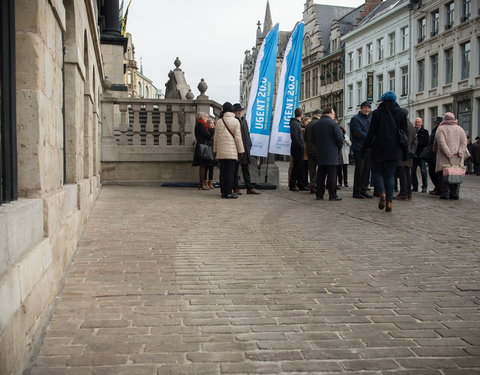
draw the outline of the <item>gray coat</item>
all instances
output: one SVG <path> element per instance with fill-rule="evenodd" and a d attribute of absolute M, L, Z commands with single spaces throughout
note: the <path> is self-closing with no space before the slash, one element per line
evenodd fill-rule
<path fill-rule="evenodd" d="M 402 167 L 412 167 L 413 165 L 413 157 L 415 156 L 416 150 L 418 143 L 417 135 L 416 134 L 416 130 L 413 124 L 408 120 L 407 119 L 408 141 L 408 156 L 407 160 L 400 160 L 397 165 L 397 166 Z"/>
<path fill-rule="evenodd" d="M 344 141 L 343 136 L 337 122 L 328 116 L 324 115 L 321 119 L 315 122 L 311 130 L 311 136 L 317 152 L 317 165 L 321 166 L 332 165 L 337 165 L 340 163 L 339 156 Z"/>

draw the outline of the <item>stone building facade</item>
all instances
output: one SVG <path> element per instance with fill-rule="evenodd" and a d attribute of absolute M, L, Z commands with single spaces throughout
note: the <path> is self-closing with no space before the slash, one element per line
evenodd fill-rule
<path fill-rule="evenodd" d="M 158 99 L 162 98 L 163 94 L 161 90 L 156 87 L 151 79 L 144 75 L 143 70 L 142 62 L 140 62 L 140 67 L 138 67 L 138 63 L 135 57 L 135 47 L 133 43 L 133 39 L 131 33 L 126 33 L 126 38 L 128 39 L 127 48 L 124 61 L 125 69 L 125 78 L 124 82 L 128 89 L 128 97 L 133 98 Z"/>
<path fill-rule="evenodd" d="M 410 33 L 409 2 L 405 0 L 386 0 L 378 5 L 372 12 L 363 19 L 355 30 L 345 35 L 342 39 L 345 44 L 345 101 L 344 105 L 345 125 L 349 123 L 351 117 L 358 113 L 359 104 L 367 100 L 372 102 L 372 109 L 375 109 L 377 101 L 385 91 L 391 90 L 397 93 L 399 103 L 402 107 L 409 108 L 411 99 L 411 70 L 410 63 L 412 56 Z"/>
<path fill-rule="evenodd" d="M 118 15 L 118 0 L 5 0 L 0 5 L 2 25 L 0 39 L 2 53 L 1 74 L 1 129 L 2 135 L 1 160 L 9 161 L 7 169 L 2 168 L 2 196 L 0 210 L 0 374 L 22 374 L 32 354 L 36 349 L 44 327 L 49 317 L 69 262 L 100 189 L 100 138 L 102 118 L 100 100 L 107 86 L 114 93 L 127 93 L 123 86 L 123 66 L 111 67 L 109 63 L 122 60 L 126 40 L 119 34 Z"/>
<path fill-rule="evenodd" d="M 302 107 L 307 114 L 311 114 L 314 110 L 329 107 L 334 108 L 340 121 L 343 119 L 344 83 L 344 44 L 341 37 L 355 28 L 362 19 L 367 16 L 382 0 L 368 0 L 362 5 L 355 8 L 316 4 L 311 0 L 306 2 L 303 17 L 305 24 L 305 34 L 303 54 L 301 101 Z"/>
<path fill-rule="evenodd" d="M 413 108 L 417 116 L 423 118 L 426 128 L 431 129 L 432 121 L 435 116 L 443 115 L 447 111 L 454 112 L 464 130 L 475 139 L 480 133 L 480 0 L 434 0 L 430 1 L 416 2 L 412 8 L 412 38 L 415 43 L 412 63 L 413 81 Z"/>

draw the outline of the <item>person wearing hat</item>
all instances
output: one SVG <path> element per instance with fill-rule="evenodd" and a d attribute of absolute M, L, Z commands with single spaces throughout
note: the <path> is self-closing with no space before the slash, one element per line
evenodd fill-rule
<path fill-rule="evenodd" d="M 292 191 L 306 190 L 305 183 L 303 180 L 303 166 L 304 146 L 304 142 L 301 124 L 301 120 L 303 117 L 303 112 L 301 108 L 296 108 L 294 113 L 295 117 L 290 119 L 290 126 L 291 146 L 290 150 L 292 162 L 292 167 L 289 182 L 289 190 Z"/>
<path fill-rule="evenodd" d="M 422 194 L 427 192 L 428 182 L 426 161 L 421 158 L 420 156 L 424 148 L 427 147 L 429 140 L 429 134 L 428 130 L 423 127 L 423 121 L 421 117 L 416 117 L 414 124 L 418 141 L 414 159 L 413 158 L 412 173 L 412 181 L 413 191 L 418 191 L 419 185 L 417 174 L 417 168 L 419 168 L 421 173 L 421 179 L 422 181 L 421 190 Z"/>
<path fill-rule="evenodd" d="M 393 196 L 395 169 L 399 160 L 406 160 L 408 152 L 407 147 L 401 145 L 400 130 L 405 134 L 408 134 L 407 116 L 397 103 L 397 95 L 392 91 L 387 91 L 382 95 L 380 105 L 373 111 L 368 133 L 360 153 L 365 154 L 366 150 L 371 150 L 372 170 L 372 177 L 375 189 L 379 193 L 380 197 L 378 204 L 378 208 L 383 210 L 385 208 L 387 212 L 391 212 Z"/>
<path fill-rule="evenodd" d="M 308 161 L 308 170 L 310 183 L 309 185 L 310 193 L 314 194 L 316 191 L 317 167 L 316 153 L 316 149 L 314 144 L 312 140 L 311 133 L 312 128 L 316 121 L 320 119 L 322 114 L 322 110 L 316 109 L 313 113 L 311 121 L 305 126 L 304 135 L 305 151 L 307 155 Z"/>
<path fill-rule="evenodd" d="M 367 191 L 370 179 L 370 172 L 371 168 L 370 163 L 370 156 L 369 152 L 364 153 L 362 157 L 361 151 L 364 144 L 370 125 L 370 116 L 371 106 L 370 102 L 366 101 L 360 104 L 360 110 L 357 115 L 353 116 L 350 121 L 350 139 L 352 143 L 351 148 L 353 152 L 355 161 L 354 182 L 353 187 L 353 198 L 361 199 L 368 198 L 374 198 Z"/>
<path fill-rule="evenodd" d="M 221 197 L 227 199 L 234 199 L 239 197 L 233 193 L 233 189 L 235 165 L 239 158 L 244 153 L 244 149 L 241 135 L 240 122 L 235 118 L 233 105 L 229 102 L 223 103 L 222 117 L 217 121 L 214 142 L 214 152 L 216 152 L 216 157 L 219 161 L 220 165 L 220 177 Z"/>
<path fill-rule="evenodd" d="M 434 150 L 434 143 L 438 127 L 443 120 L 443 117 L 438 116 L 433 119 L 433 127 L 432 131 L 430 135 L 428 144 L 422 152 L 421 157 L 428 162 L 428 170 L 429 176 L 434 186 L 433 190 L 429 191 L 429 194 L 434 195 L 441 195 L 441 181 L 439 181 L 438 176 L 435 171 L 436 171 L 436 154 Z"/>
<path fill-rule="evenodd" d="M 244 152 L 241 158 L 236 164 L 234 174 L 234 184 L 233 189 L 236 194 L 241 195 L 239 188 L 239 167 L 241 167 L 242 171 L 243 178 L 247 189 L 247 194 L 261 194 L 254 190 L 252 185 L 251 178 L 249 169 L 250 161 L 250 151 L 252 147 L 252 141 L 251 141 L 248 123 L 243 113 L 244 108 L 242 107 L 240 103 L 235 103 L 233 106 L 233 111 L 237 120 L 240 122 L 242 140 L 244 148 Z"/>

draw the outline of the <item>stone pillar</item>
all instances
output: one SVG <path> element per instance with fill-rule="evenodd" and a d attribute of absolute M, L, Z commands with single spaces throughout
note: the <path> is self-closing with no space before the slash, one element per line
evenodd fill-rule
<path fill-rule="evenodd" d="M 121 37 L 119 15 L 119 0 L 104 0 L 104 10 L 105 28 L 102 34 L 110 34 L 114 37 Z"/>

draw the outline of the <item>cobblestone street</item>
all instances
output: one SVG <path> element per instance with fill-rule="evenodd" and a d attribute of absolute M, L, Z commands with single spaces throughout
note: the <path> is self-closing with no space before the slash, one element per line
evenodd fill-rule
<path fill-rule="evenodd" d="M 134 187 L 104 186 L 75 254 L 31 374 L 114 375 L 324 374 L 467 375 L 480 374 L 480 268 L 479 237 L 480 177 L 467 175 L 459 201 L 443 201 L 427 194 L 415 193 L 412 201 L 394 202 L 392 214 L 378 210 L 376 200 L 353 200 L 351 187 L 340 190 L 341 202 L 315 201 L 314 195 L 304 192 L 291 192 L 284 186 L 275 191 L 263 191 L 260 196 L 244 195 L 236 200 L 220 199 L 219 190 L 204 191 L 188 188 Z M 284 180 L 286 164 L 279 162 Z"/>

